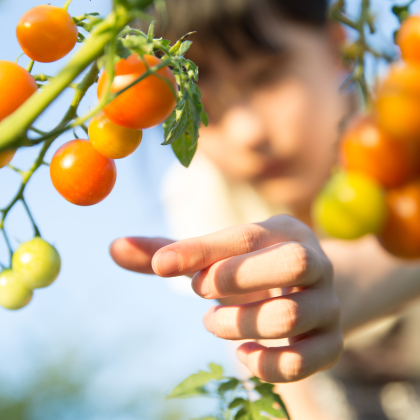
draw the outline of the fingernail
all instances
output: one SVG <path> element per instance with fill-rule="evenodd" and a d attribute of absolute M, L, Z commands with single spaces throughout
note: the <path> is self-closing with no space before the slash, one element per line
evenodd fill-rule
<path fill-rule="evenodd" d="M 172 250 L 168 250 L 158 255 L 156 263 L 157 265 L 159 275 L 168 276 L 174 273 L 179 270 L 180 265 L 179 256 L 177 252 Z"/>
<path fill-rule="evenodd" d="M 192 280 L 192 287 L 195 293 L 201 297 L 205 297 L 209 295 L 210 291 L 207 280 L 201 280 L 202 276 L 203 277 L 201 272 L 197 272 L 194 276 Z"/>
<path fill-rule="evenodd" d="M 217 307 L 213 307 L 204 315 L 203 319 L 203 323 L 206 329 L 210 332 L 214 334 L 215 333 L 214 324 L 214 318 L 215 308 Z"/>

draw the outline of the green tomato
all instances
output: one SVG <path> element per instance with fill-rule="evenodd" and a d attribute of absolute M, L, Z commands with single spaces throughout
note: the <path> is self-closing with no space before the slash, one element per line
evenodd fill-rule
<path fill-rule="evenodd" d="M 386 208 L 384 192 L 380 186 L 370 178 L 360 173 L 352 172 L 347 173 L 343 172 L 338 172 L 331 178 L 320 193 L 315 201 L 313 209 L 314 223 L 329 235 L 337 238 L 351 240 L 356 239 L 370 233 L 377 234 L 385 222 Z"/>
<path fill-rule="evenodd" d="M 60 271 L 61 265 L 60 257 L 55 248 L 41 238 L 37 237 L 20 245 L 14 254 L 12 260 L 12 267 L 18 281 L 23 285 L 29 289 L 35 289 L 49 286 L 57 277 Z"/>
<path fill-rule="evenodd" d="M 32 290 L 30 290 L 25 287 L 18 282 L 14 273 L 11 269 L 7 269 L 0 273 L 0 305 L 8 309 L 13 310 L 19 309 L 24 307 L 31 301 L 33 294 Z"/>

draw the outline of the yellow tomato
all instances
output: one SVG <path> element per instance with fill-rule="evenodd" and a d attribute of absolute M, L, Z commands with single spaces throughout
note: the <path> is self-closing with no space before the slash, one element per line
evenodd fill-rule
<path fill-rule="evenodd" d="M 0 272 L 0 305 L 8 309 L 14 310 L 19 309 L 27 305 L 31 301 L 33 294 L 33 292 L 22 285 L 17 281 L 15 275 L 13 271 L 9 269 Z"/>

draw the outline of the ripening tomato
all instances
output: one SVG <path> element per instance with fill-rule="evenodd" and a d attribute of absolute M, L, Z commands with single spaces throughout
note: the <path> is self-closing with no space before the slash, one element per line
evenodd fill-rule
<path fill-rule="evenodd" d="M 168 67 L 164 67 L 157 72 L 161 78 L 154 75 L 150 75 L 117 97 L 103 109 L 104 114 L 113 122 L 124 127 L 134 129 L 145 129 L 158 125 L 167 119 L 174 109 L 176 105 L 178 88 L 172 71 Z M 111 92 L 116 92 L 126 87 L 148 70 L 142 60 L 137 54 L 133 54 L 126 59 L 122 59 L 115 65 L 115 77 L 111 87 Z M 109 77 L 105 70 L 99 78 L 98 87 L 98 97 L 101 98 L 105 92 Z M 146 54 L 143 58 L 149 67 L 157 65 L 162 62 L 159 58 Z"/>
<path fill-rule="evenodd" d="M 10 115 L 17 109 L 33 94 L 37 92 L 38 88 L 35 80 L 30 73 L 17 64 L 9 61 L 0 60 L 0 121 Z"/>
<path fill-rule="evenodd" d="M 8 309 L 13 310 L 20 309 L 27 305 L 31 301 L 33 294 L 33 292 L 22 285 L 17 281 L 13 271 L 9 269 L 0 272 L 0 305 Z"/>
<path fill-rule="evenodd" d="M 36 237 L 31 240 L 21 244 L 12 256 L 12 266 L 15 277 L 25 287 L 32 290 L 38 288 L 48 287 L 57 277 L 60 271 L 61 265 L 61 260 L 59 255 L 54 247 L 40 237 Z"/>
<path fill-rule="evenodd" d="M 141 142 L 142 138 L 142 130 L 135 130 L 126 128 L 115 124 L 111 121 L 102 113 L 98 113 L 91 120 L 88 127 L 89 139 L 95 149 L 104 156 L 113 159 L 119 159 L 124 158 L 132 154 L 137 149 Z"/>
<path fill-rule="evenodd" d="M 358 119 L 346 130 L 341 147 L 341 160 L 344 166 L 348 171 L 364 173 L 374 179 L 386 188 L 396 187 L 420 175 L 419 146 L 416 142 L 405 142 L 397 141 L 382 132 L 372 118 L 368 117 L 363 117 Z"/>
<path fill-rule="evenodd" d="M 418 63 L 420 64 L 420 16 L 410 16 L 404 20 L 397 34 L 396 42 L 399 46 L 401 50 L 403 60 L 409 62 Z"/>
<path fill-rule="evenodd" d="M 2 168 L 9 164 L 13 158 L 16 152 L 16 150 L 6 150 L 0 153 L 0 168 Z"/>
<path fill-rule="evenodd" d="M 20 19 L 17 26 L 16 33 L 18 41 L 25 54 L 33 60 L 46 63 L 57 61 L 67 55 L 74 47 L 77 41 L 78 35 L 78 28 L 69 13 L 61 8 L 49 5 L 38 5 L 24 13 Z"/>
<path fill-rule="evenodd" d="M 59 148 L 54 155 L 50 165 L 50 174 L 52 182 L 57 191 L 67 200 L 72 203 L 82 206 L 89 206 L 98 203 L 107 197 L 114 187 L 117 173 L 115 164 L 113 160 L 105 157 L 96 151 L 88 140 L 82 140 L 78 139 L 66 143 Z"/>
<path fill-rule="evenodd" d="M 410 64 L 391 66 L 390 72 L 377 91 L 376 110 L 377 121 L 382 130 L 397 140 L 413 140 L 420 141 L 420 67 Z"/>
<path fill-rule="evenodd" d="M 401 258 L 420 258 L 420 179 L 400 188 L 391 190 L 387 192 L 386 199 L 388 210 L 387 221 L 383 230 L 379 236 L 379 240 L 382 246 L 389 252 Z"/>
<path fill-rule="evenodd" d="M 378 233 L 383 225 L 385 217 L 385 200 L 383 190 L 375 181 L 360 173 L 350 173 L 338 172 L 329 180 L 314 202 L 313 212 L 314 222 L 325 232 L 329 235 L 337 238 L 350 240 L 358 238 L 370 233 Z"/>

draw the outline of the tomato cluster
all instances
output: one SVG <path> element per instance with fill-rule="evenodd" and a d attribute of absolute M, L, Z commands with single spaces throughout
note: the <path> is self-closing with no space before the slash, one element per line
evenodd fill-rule
<path fill-rule="evenodd" d="M 340 173 L 332 177 L 316 200 L 314 208 L 314 218 L 327 234 L 344 239 L 355 239 L 369 233 L 378 235 L 379 241 L 387 251 L 401 258 L 420 258 L 420 16 L 411 16 L 406 19 L 398 32 L 396 41 L 401 50 L 402 60 L 391 66 L 389 73 L 377 89 L 373 112 L 369 116 L 358 117 L 348 128 L 344 134 L 341 145 L 340 160 L 347 174 Z M 359 181 L 355 182 L 355 177 L 360 177 Z"/>
<path fill-rule="evenodd" d="M 114 78 L 112 82 L 106 70 L 100 75 L 97 92 L 99 100 L 107 100 L 108 96 L 112 99 L 100 112 L 91 118 L 88 128 L 88 139 L 75 139 L 64 144 L 55 153 L 50 164 L 50 174 L 53 185 L 60 195 L 73 204 L 87 206 L 99 203 L 109 195 L 115 185 L 117 173 L 114 159 L 126 158 L 139 147 L 142 139 L 142 130 L 158 125 L 165 121 L 173 111 L 177 103 L 178 87 L 173 74 L 169 67 L 161 65 L 162 61 L 153 55 L 132 55 L 127 58 L 120 59 L 115 65 Z M 26 305 L 31 300 L 34 289 L 48 286 L 55 280 L 60 270 L 60 258 L 55 248 L 37 236 L 19 247 L 13 254 L 11 267 L 0 272 L 0 305 L 10 309 L 18 309 Z M 16 33 L 18 41 L 25 54 L 33 61 L 48 63 L 64 58 L 75 46 L 79 35 L 76 23 L 66 10 L 49 5 L 39 5 L 27 11 L 18 22 Z M 32 95 L 37 92 L 38 88 L 35 78 L 25 69 L 13 62 L 0 60 L 0 121 L 13 113 Z M 6 150 L 0 153 L 0 168 L 9 164 L 17 150 Z M 155 73 L 149 69 L 155 66 L 160 66 Z"/>

